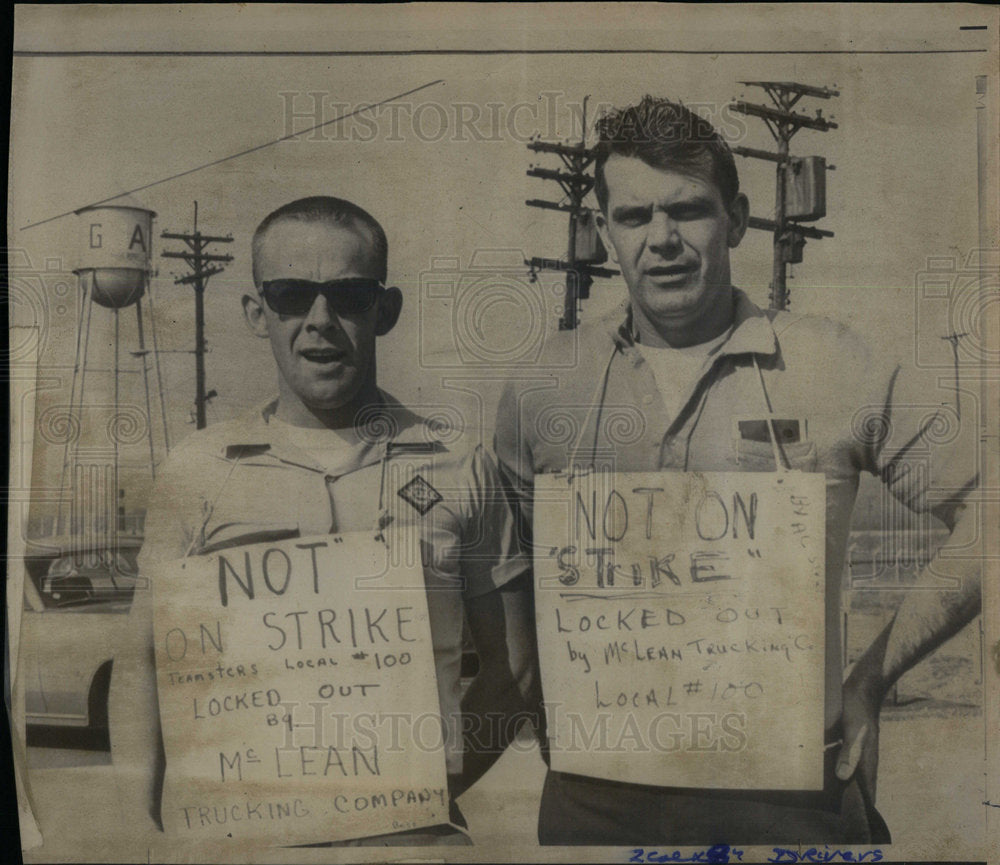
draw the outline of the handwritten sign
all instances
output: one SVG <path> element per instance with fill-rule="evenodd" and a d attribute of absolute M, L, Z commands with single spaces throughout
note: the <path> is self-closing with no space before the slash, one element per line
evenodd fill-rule
<path fill-rule="evenodd" d="M 162 810 L 165 830 L 187 837 L 257 839 L 286 844 L 341 840 L 447 823 L 449 806 L 440 714 L 425 591 L 419 565 L 389 565 L 386 546 L 365 533 L 348 533 L 240 547 L 173 563 L 154 576 L 154 626 L 159 704 L 167 764 Z"/>
<path fill-rule="evenodd" d="M 821 789 L 823 781 L 825 490 L 824 475 L 797 472 L 745 473 L 590 473 L 583 476 L 540 475 L 535 478 L 534 530 L 537 630 L 554 770 L 641 784 L 726 789 Z"/>

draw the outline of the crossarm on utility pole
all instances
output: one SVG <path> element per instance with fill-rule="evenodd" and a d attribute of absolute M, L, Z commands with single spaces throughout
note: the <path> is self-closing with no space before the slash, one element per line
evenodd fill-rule
<path fill-rule="evenodd" d="M 224 270 L 223 265 L 233 261 L 232 255 L 207 253 L 205 249 L 210 243 L 230 243 L 234 239 L 230 236 L 202 235 L 197 229 L 198 208 L 194 202 L 194 232 L 189 234 L 170 232 L 162 232 L 161 238 L 183 241 L 190 249 L 185 251 L 163 250 L 160 255 L 165 258 L 182 260 L 190 267 L 191 273 L 177 277 L 174 283 L 192 285 L 195 291 L 195 320 L 196 408 L 196 426 L 200 430 L 207 425 L 206 408 L 207 399 L 205 377 L 205 361 L 206 347 L 204 335 L 204 294 L 208 279 Z"/>

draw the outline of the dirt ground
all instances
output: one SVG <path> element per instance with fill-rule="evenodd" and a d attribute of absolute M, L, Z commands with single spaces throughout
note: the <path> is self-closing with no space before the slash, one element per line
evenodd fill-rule
<path fill-rule="evenodd" d="M 965 861 L 984 858 L 984 733 L 980 710 L 938 707 L 921 712 L 890 710 L 883 713 L 878 805 L 893 834 L 894 844 L 884 852 L 887 859 Z M 145 861 L 145 849 L 129 836 L 128 827 L 116 825 L 112 768 L 103 754 L 30 748 L 31 782 L 46 845 L 25 853 L 25 862 L 84 861 L 134 861 L 138 854 Z M 557 856 L 560 851 L 535 848 L 538 806 L 545 769 L 535 745 L 527 737 L 506 753 L 483 780 L 459 799 L 476 847 L 463 849 L 462 859 L 493 861 L 528 861 Z M 152 861 L 188 861 L 188 855 L 177 849 L 152 846 Z M 598 861 L 627 858 L 605 851 Z M 310 856 L 309 861 L 333 861 L 330 854 Z M 567 857 L 563 850 L 562 861 L 586 861 L 586 856 Z"/>
<path fill-rule="evenodd" d="M 881 752 L 877 802 L 895 840 L 885 859 L 931 859 L 954 861 L 984 858 L 985 739 L 982 703 L 981 645 L 978 620 L 903 677 L 882 711 Z M 30 784 L 46 845 L 25 853 L 25 862 L 82 861 L 127 861 L 147 852 L 118 821 L 113 769 L 107 752 L 33 747 L 28 749 Z M 523 734 L 491 771 L 459 800 L 476 847 L 463 849 L 462 859 L 529 861 L 540 859 L 586 861 L 591 857 L 536 847 L 536 821 L 545 768 L 532 735 Z M 848 622 L 848 652 L 856 657 L 887 621 L 891 611 L 868 606 L 851 611 Z M 153 840 L 151 860 L 191 861 L 193 854 L 163 844 L 163 840 Z M 333 861 L 332 856 L 313 851 L 307 861 Z M 608 850 L 599 860 L 608 861 Z"/>

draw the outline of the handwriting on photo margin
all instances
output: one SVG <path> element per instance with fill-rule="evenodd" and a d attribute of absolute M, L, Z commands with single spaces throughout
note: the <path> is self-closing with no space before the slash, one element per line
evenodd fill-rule
<path fill-rule="evenodd" d="M 682 862 L 715 863 L 728 863 L 732 861 L 742 861 L 743 851 L 725 844 L 716 844 L 704 850 L 696 850 L 688 854 L 683 854 L 678 850 L 662 853 L 657 850 L 647 850 L 643 848 L 634 848 L 629 863 L 659 863 Z"/>
<path fill-rule="evenodd" d="M 883 859 L 882 849 L 874 848 L 857 854 L 850 850 L 831 849 L 825 846 L 822 852 L 814 847 L 808 849 L 803 852 L 772 846 L 773 856 L 765 861 L 769 863 L 783 863 L 783 865 L 793 865 L 800 862 L 817 863 L 848 862 L 852 863 L 879 862 Z"/>
<path fill-rule="evenodd" d="M 629 863 L 728 863 L 732 861 L 742 862 L 744 850 L 724 844 L 717 844 L 703 850 L 698 850 L 685 854 L 678 850 L 663 852 L 641 848 L 633 848 Z M 801 852 L 779 847 L 772 847 L 772 856 L 765 861 L 769 863 L 780 863 L 790 865 L 801 862 L 816 863 L 847 862 L 851 863 L 880 862 L 883 858 L 882 850 L 877 848 L 858 853 L 848 850 L 835 849 L 831 850 L 827 846 L 821 851 L 814 847 Z"/>

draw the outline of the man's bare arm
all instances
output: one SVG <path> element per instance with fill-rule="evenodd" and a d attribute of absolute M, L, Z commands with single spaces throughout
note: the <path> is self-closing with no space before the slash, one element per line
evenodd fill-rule
<path fill-rule="evenodd" d="M 837 768 L 838 777 L 847 780 L 860 764 L 869 781 L 874 784 L 877 761 L 878 712 L 888 690 L 907 671 L 966 626 L 981 611 L 981 543 L 976 509 L 965 505 L 953 512 L 942 515 L 952 528 L 948 546 L 966 549 L 962 558 L 934 556 L 926 570 L 931 574 L 946 574 L 960 581 L 954 589 L 936 591 L 918 590 L 908 592 L 892 620 L 856 664 L 844 685 L 844 742 Z"/>

